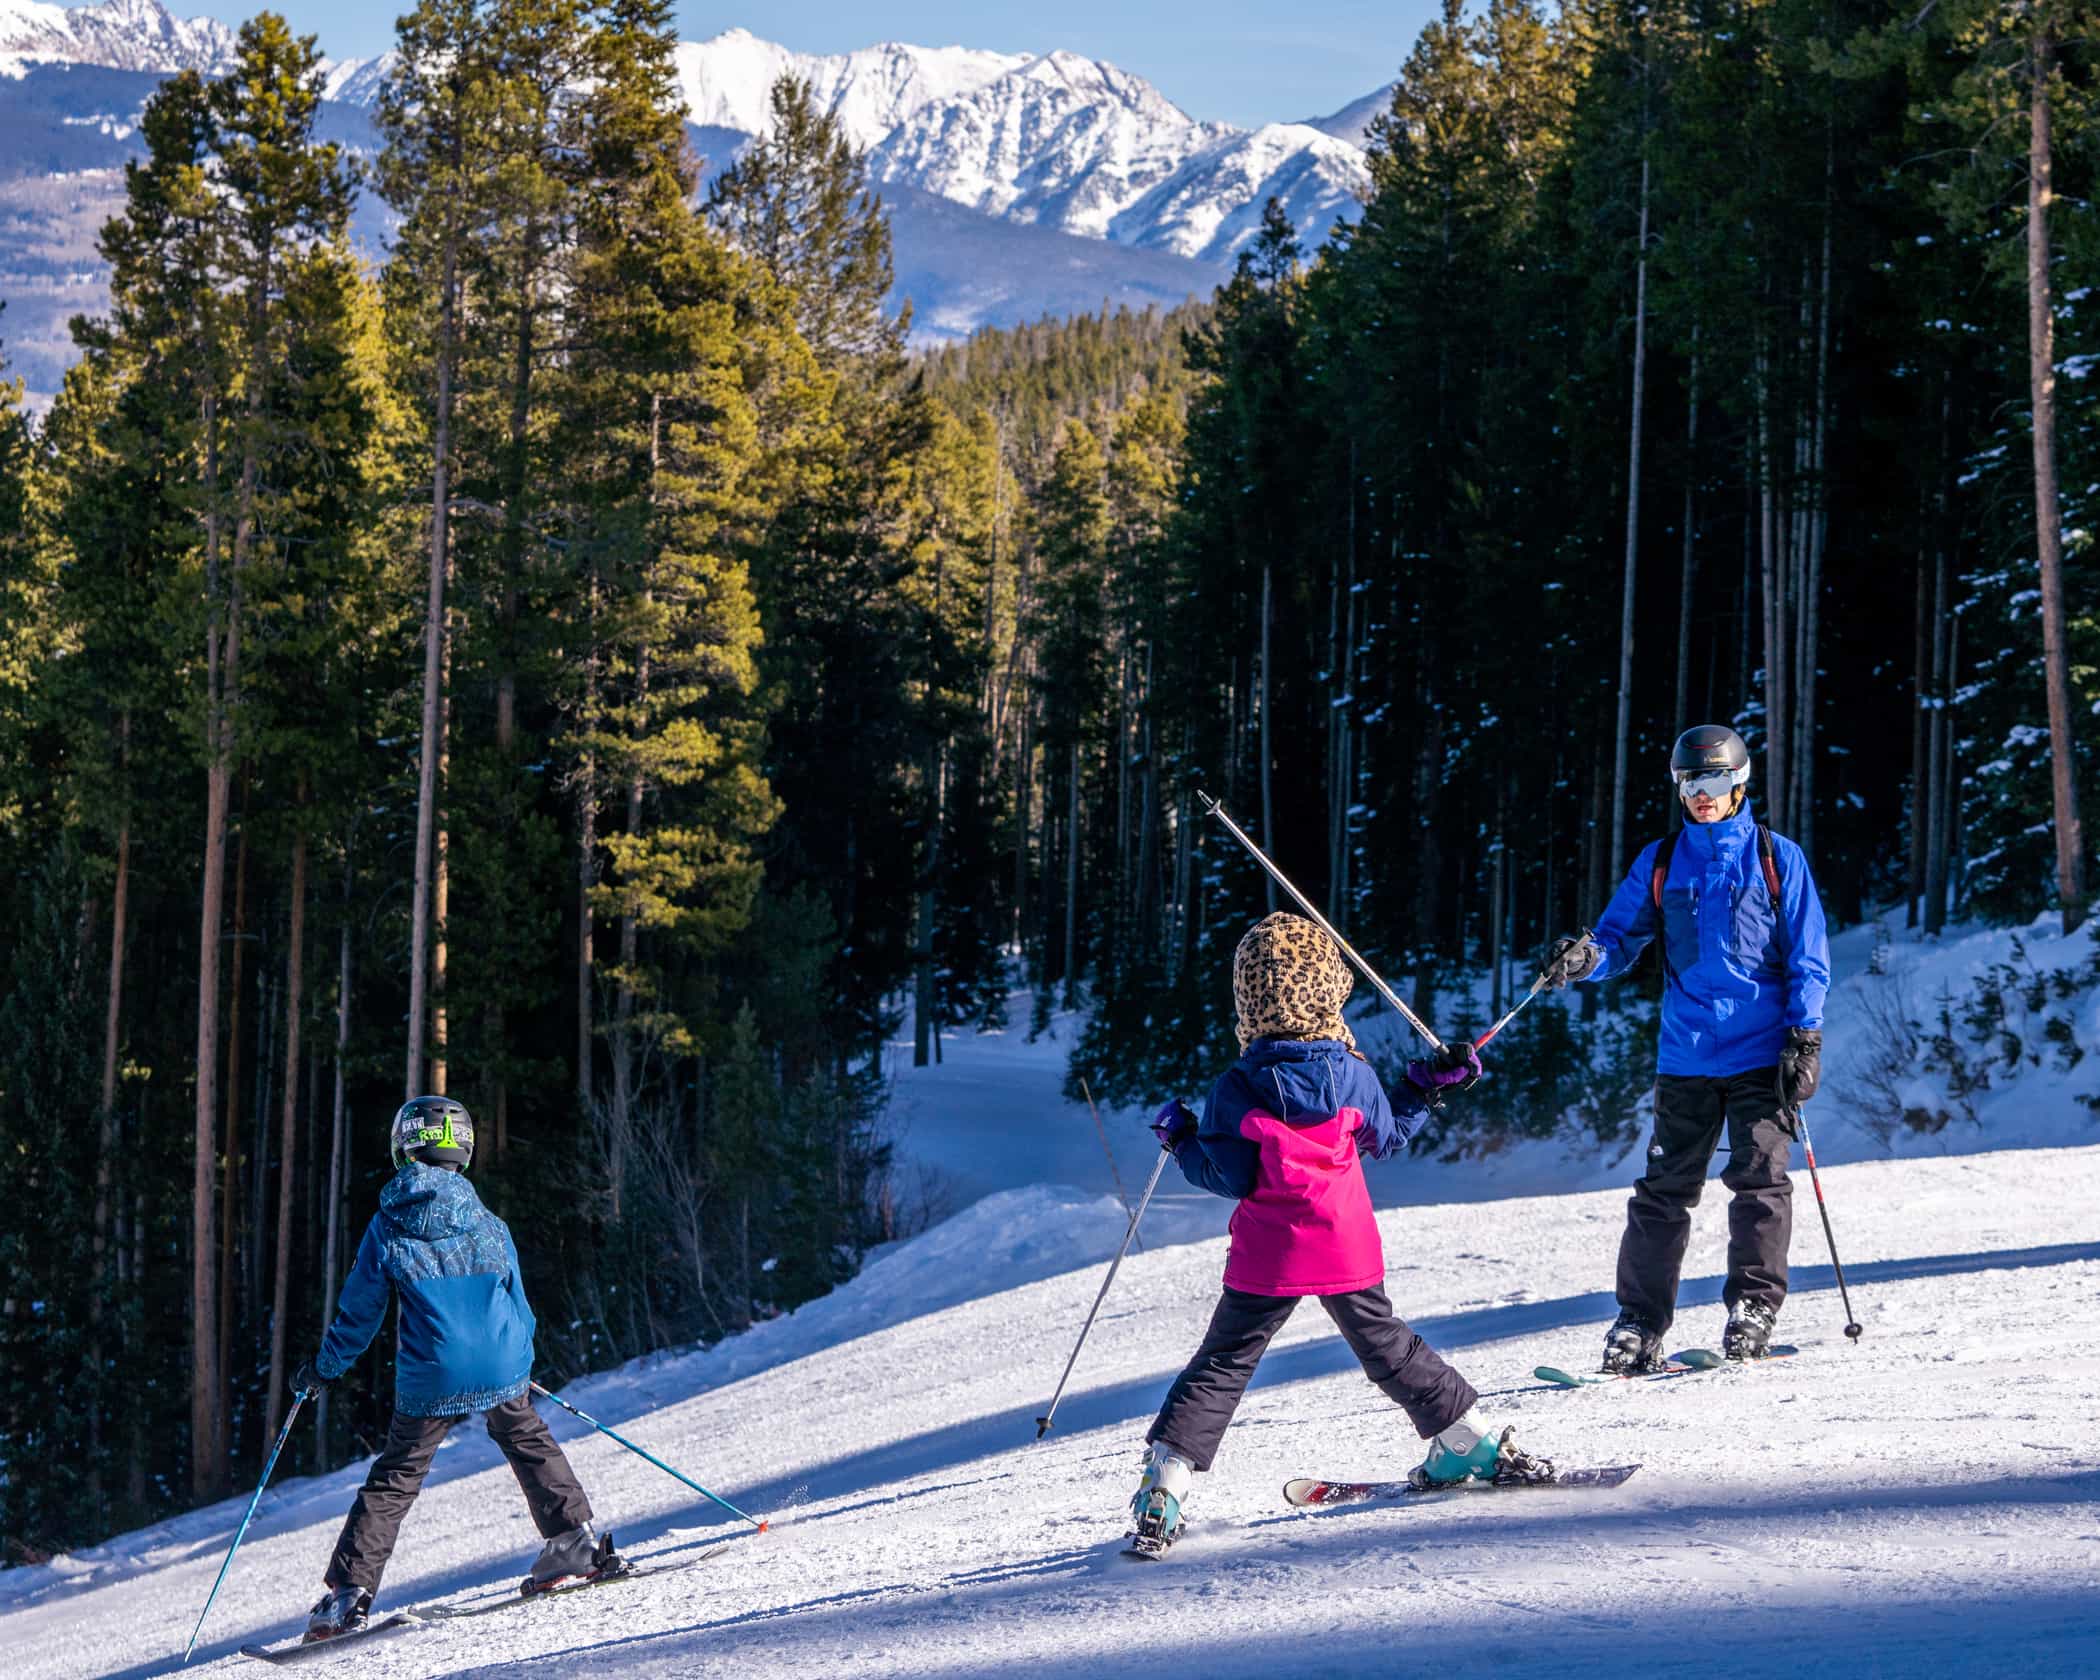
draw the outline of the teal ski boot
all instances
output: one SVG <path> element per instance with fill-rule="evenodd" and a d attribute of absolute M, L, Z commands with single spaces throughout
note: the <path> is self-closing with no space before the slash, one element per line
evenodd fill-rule
<path fill-rule="evenodd" d="M 1181 1507 L 1194 1475 L 1194 1464 L 1163 1441 L 1149 1446 L 1140 1486 L 1130 1503 L 1135 1524 L 1126 1552 L 1130 1555 L 1152 1559 L 1161 1558 L 1177 1537 L 1182 1525 Z"/>
<path fill-rule="evenodd" d="M 1533 1457 L 1515 1445 L 1513 1427 L 1506 1427 L 1497 1435 L 1472 1410 L 1430 1440 L 1425 1460 L 1409 1473 L 1409 1484 L 1419 1490 L 1458 1486 L 1470 1480 L 1500 1485 L 1550 1483 L 1554 1474 L 1551 1462 Z"/>

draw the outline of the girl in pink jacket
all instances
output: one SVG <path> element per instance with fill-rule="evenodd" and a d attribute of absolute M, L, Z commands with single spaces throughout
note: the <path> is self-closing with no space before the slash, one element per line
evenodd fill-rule
<path fill-rule="evenodd" d="M 1214 1087 L 1200 1120 L 1177 1100 L 1163 1106 L 1153 1124 L 1190 1184 L 1236 1200 L 1221 1300 L 1195 1356 L 1173 1384 L 1149 1433 L 1144 1477 L 1133 1501 L 1139 1551 L 1156 1554 L 1170 1545 L 1181 1525 L 1181 1505 L 1196 1471 L 1206 1471 L 1262 1354 L 1302 1297 L 1316 1296 L 1375 1384 L 1403 1408 L 1430 1450 L 1411 1476 L 1423 1486 L 1550 1472 L 1476 1417 L 1474 1388 L 1395 1315 L 1383 1288 L 1384 1252 L 1359 1157 L 1383 1158 L 1404 1146 L 1427 1119 L 1431 1099 L 1481 1072 L 1471 1045 L 1460 1040 L 1434 1060 L 1410 1062 L 1396 1107 L 1357 1048 L 1341 1014 L 1354 980 L 1333 941 L 1316 923 L 1279 912 L 1250 928 L 1235 953 L 1234 985 L 1241 1056 Z"/>

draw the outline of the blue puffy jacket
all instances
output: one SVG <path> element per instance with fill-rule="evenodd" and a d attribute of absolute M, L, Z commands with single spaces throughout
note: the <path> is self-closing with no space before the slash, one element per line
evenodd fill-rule
<path fill-rule="evenodd" d="M 380 1191 L 380 1211 L 367 1228 L 315 1364 L 321 1377 L 335 1380 L 364 1353 L 383 1321 L 391 1291 L 399 1292 L 396 1411 L 416 1417 L 457 1416 L 520 1397 L 529 1387 L 536 1322 L 524 1293 L 515 1246 L 505 1223 L 485 1208 L 464 1175 L 411 1160 Z"/>
<path fill-rule="evenodd" d="M 1719 1077 L 1777 1065 L 1788 1027 L 1820 1029 L 1830 973 L 1825 917 L 1804 855 L 1793 841 L 1774 835 L 1774 852 L 1782 889 L 1778 915 L 1759 858 L 1754 819 L 1747 800 L 1734 816 L 1712 824 L 1686 823 L 1672 853 L 1660 916 L 1666 974 L 1657 1070 L 1663 1074 Z M 1605 959 L 1587 979 L 1596 980 L 1628 971 L 1657 934 L 1658 915 L 1651 892 L 1657 841 L 1643 849 L 1594 932 Z"/>

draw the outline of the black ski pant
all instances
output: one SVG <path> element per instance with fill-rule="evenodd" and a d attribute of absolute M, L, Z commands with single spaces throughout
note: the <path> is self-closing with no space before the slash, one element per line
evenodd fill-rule
<path fill-rule="evenodd" d="M 1715 1149 L 1725 1127 L 1731 1158 L 1721 1180 L 1731 1193 L 1725 1302 L 1758 1301 L 1777 1311 L 1787 1292 L 1792 1188 L 1788 1173 L 1794 1123 L 1776 1095 L 1776 1069 L 1769 1067 L 1723 1077 L 1660 1075 L 1655 1088 L 1655 1122 L 1644 1175 L 1635 1183 L 1618 1258 L 1616 1290 L 1619 1307 L 1662 1332 L 1673 1322 L 1683 1260 L 1691 1229 L 1691 1210 L 1698 1204 Z"/>
<path fill-rule="evenodd" d="M 1226 1287 L 1197 1352 L 1171 1387 L 1146 1441 L 1167 1443 L 1201 1471 L 1208 1471 L 1222 1437 L 1265 1350 L 1303 1297 L 1257 1295 Z M 1478 1397 L 1473 1387 L 1395 1314 L 1383 1288 L 1316 1297 L 1376 1385 L 1405 1410 L 1416 1431 L 1426 1440 L 1459 1420 Z"/>
<path fill-rule="evenodd" d="M 375 1594 L 406 1514 L 418 1494 L 441 1442 L 463 1416 L 413 1417 L 395 1413 L 385 1442 L 350 1510 L 323 1580 L 331 1589 L 351 1585 Z M 574 1529 L 593 1518 L 590 1505 L 563 1452 L 527 1397 L 521 1396 L 486 1410 L 486 1427 L 516 1475 L 540 1535 L 550 1539 Z"/>

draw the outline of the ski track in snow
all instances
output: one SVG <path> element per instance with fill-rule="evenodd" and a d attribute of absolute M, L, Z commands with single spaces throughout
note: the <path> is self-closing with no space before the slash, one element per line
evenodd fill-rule
<path fill-rule="evenodd" d="M 1366 1383 L 1316 1307 L 1303 1308 L 1275 1344 L 1168 1561 L 1146 1565 L 1117 1556 L 1144 1425 L 1209 1315 L 1223 1259 L 1219 1238 L 1150 1249 L 1126 1262 L 1045 1443 L 1032 1427 L 1101 1278 L 1094 1264 L 1023 1282 L 1059 1229 L 1121 1234 L 1115 1205 L 1042 1190 L 1002 1194 L 883 1258 L 834 1296 L 715 1350 L 629 1368 L 571 1390 L 597 1415 L 776 1526 L 751 1536 L 619 1446 L 557 1421 L 601 1518 L 637 1557 L 672 1559 L 726 1539 L 729 1548 L 700 1568 L 380 1642 L 321 1666 L 364 1677 L 653 1675 L 1082 1676 L 1188 1662 L 1213 1675 L 1487 1673 L 1548 1664 L 1555 1675 L 1612 1673 L 1714 1642 L 1732 1674 L 2047 1675 L 2092 1672 L 2100 1641 L 2100 1454 L 2091 1426 L 2100 1387 L 2099 1147 L 1845 1166 L 1825 1174 L 1865 1340 L 1849 1348 L 1805 1178 L 1798 1184 L 1795 1292 L 1780 1326 L 1807 1351 L 1785 1364 L 1654 1383 L 1542 1393 L 1528 1375 L 1537 1362 L 1586 1363 L 1605 1324 L 1622 1198 L 1617 1191 L 1392 1210 L 1381 1215 L 1395 1303 L 1489 1393 L 1484 1410 L 1568 1465 L 1642 1461 L 1641 1475 L 1610 1494 L 1462 1493 L 1407 1505 L 1289 1513 L 1279 1491 L 1289 1476 L 1389 1477 L 1419 1456 L 1403 1417 Z M 170 1673 L 240 1514 L 234 1500 L 50 1566 L 0 1575 L 0 1633 L 13 1679 Z M 381 1608 L 509 1592 L 537 1544 L 509 1472 L 472 1424 L 447 1449 L 404 1529 Z M 192 1668 L 252 1673 L 236 1646 L 295 1634 L 362 1468 L 275 1487 L 229 1577 Z M 1717 1338 L 1726 1222 L 1713 1198 L 1699 1215 L 1673 1347 Z"/>

